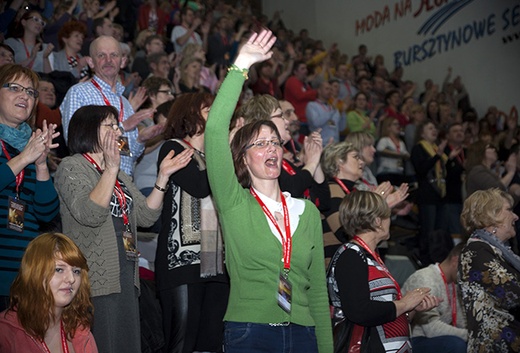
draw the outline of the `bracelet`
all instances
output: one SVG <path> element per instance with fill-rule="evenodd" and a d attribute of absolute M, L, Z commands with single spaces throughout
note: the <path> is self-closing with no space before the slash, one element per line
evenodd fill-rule
<path fill-rule="evenodd" d="M 234 64 L 233 64 L 228 68 L 228 72 L 235 71 L 240 72 L 247 81 L 248 78 L 248 69 L 241 69 Z"/>
<path fill-rule="evenodd" d="M 161 192 L 165 192 L 168 190 L 168 186 L 167 184 L 165 188 L 163 188 L 161 187 L 156 184 L 155 183 L 154 188 L 160 191 Z"/>

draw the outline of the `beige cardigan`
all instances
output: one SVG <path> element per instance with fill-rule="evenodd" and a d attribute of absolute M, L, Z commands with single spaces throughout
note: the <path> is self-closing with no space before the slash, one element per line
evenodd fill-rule
<path fill-rule="evenodd" d="M 80 154 L 63 159 L 55 175 L 55 187 L 58 193 L 61 205 L 60 210 L 64 233 L 76 242 L 88 260 L 89 272 L 92 288 L 92 296 L 97 296 L 120 293 L 120 271 L 115 232 L 109 207 L 102 207 L 94 203 L 88 196 L 99 180 L 100 176 L 95 167 Z M 133 199 L 133 208 L 130 214 L 130 222 L 133 234 L 137 234 L 136 226 L 150 227 L 157 220 L 161 212 L 161 208 L 155 210 L 148 208 L 145 198 L 135 186 L 128 175 L 120 171 L 118 176 L 128 188 Z M 135 265 L 134 285 L 139 289 L 138 270 L 138 261 Z"/>

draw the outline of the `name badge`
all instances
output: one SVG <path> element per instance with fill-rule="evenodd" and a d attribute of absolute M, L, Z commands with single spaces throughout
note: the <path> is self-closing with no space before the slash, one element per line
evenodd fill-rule
<path fill-rule="evenodd" d="M 24 218 L 26 207 L 26 203 L 19 199 L 10 196 L 8 199 L 8 210 L 7 225 L 7 229 L 19 232 L 23 232 L 24 226 Z"/>
<path fill-rule="evenodd" d="M 278 297 L 278 304 L 285 312 L 289 313 L 291 312 L 292 292 L 292 285 L 288 279 L 286 274 L 281 273 L 279 278 Z"/>

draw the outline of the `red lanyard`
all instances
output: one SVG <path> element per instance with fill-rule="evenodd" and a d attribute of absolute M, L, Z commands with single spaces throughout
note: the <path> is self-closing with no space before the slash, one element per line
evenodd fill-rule
<path fill-rule="evenodd" d="M 23 168 L 16 176 L 16 188 L 17 198 L 19 198 L 19 190 L 20 186 L 23 181 L 25 173 L 25 171 Z M 0 140 L 2 147 L 3 152 L 5 155 L 8 161 L 11 160 L 11 157 L 8 152 L 5 145 L 3 140 Z"/>
<path fill-rule="evenodd" d="M 289 163 L 284 158 L 282 161 L 282 167 L 289 175 L 293 176 L 297 173 L 295 171 Z"/>
<path fill-rule="evenodd" d="M 123 221 L 125 226 L 129 226 L 129 220 L 127 212 L 127 207 L 125 195 L 123 190 L 120 184 L 118 179 L 116 178 L 114 189 L 114 192 L 118 200 L 118 202 L 121 208 Z M 98 172 L 102 173 L 101 169 L 94 159 L 90 156 L 84 152 L 83 157 L 86 159 L 98 170 Z"/>
<path fill-rule="evenodd" d="M 438 270 L 439 268 L 440 273 L 445 285 L 447 297 L 452 310 L 452 321 L 451 325 L 456 326 L 457 317 L 456 300 L 456 291 L 455 284 L 451 283 L 452 290 L 452 294 L 451 303 L 449 300 L 450 296 L 449 293 L 449 289 L 447 279 L 444 273 L 439 264 L 437 264 Z"/>
<path fill-rule="evenodd" d="M 94 86 L 98 89 L 104 101 L 105 105 L 112 106 L 112 105 L 110 102 L 103 93 L 102 90 L 102 89 L 98 83 L 92 77 L 91 81 Z M 121 97 L 119 97 L 120 101 L 119 121 L 120 123 L 123 121 L 124 113 L 123 101 Z"/>
<path fill-rule="evenodd" d="M 341 187 L 346 194 L 350 194 L 350 191 L 346 186 L 339 178 L 335 177 L 333 178 L 337 184 Z"/>
<path fill-rule="evenodd" d="M 292 239 L 290 225 L 289 215 L 287 207 L 285 197 L 280 190 L 280 195 L 282 202 L 284 217 L 285 236 L 283 233 L 278 224 L 276 220 L 267 207 L 257 194 L 253 188 L 250 188 L 250 192 L 255 198 L 261 207 L 263 211 L 278 231 L 281 236 L 282 242 L 283 252 L 284 270 L 288 272 L 290 270 L 290 266 L 292 247 Z"/>
<path fill-rule="evenodd" d="M 348 92 L 348 95 L 351 96 L 352 96 L 352 93 L 350 85 L 348 82 L 349 81 L 344 81 L 343 83 L 346 88 Z"/>
<path fill-rule="evenodd" d="M 359 243 L 374 259 L 378 262 L 382 269 L 390 280 L 393 282 L 396 288 L 397 292 L 397 300 L 400 300 L 402 297 L 402 295 L 400 287 L 398 283 L 393 277 L 380 257 L 377 253 L 371 250 L 368 246 L 359 236 L 355 235 L 353 238 L 353 240 Z"/>
<path fill-rule="evenodd" d="M 389 137 L 391 141 L 394 145 L 396 149 L 397 152 L 400 153 L 400 141 L 401 140 L 397 139 L 397 143 L 392 137 Z"/>
<path fill-rule="evenodd" d="M 21 41 L 24 47 L 26 54 L 26 56 L 29 60 L 30 56 L 30 53 L 23 39 L 23 38 L 18 39 Z M 32 60 L 29 65 L 29 68 L 32 68 L 34 63 L 34 60 Z"/>
<path fill-rule="evenodd" d="M 62 349 L 63 353 L 69 353 L 66 336 L 63 326 L 63 322 L 62 321 L 60 325 L 61 327 L 61 337 Z M 51 353 L 50 350 L 46 344 L 45 341 L 42 340 L 41 342 L 46 353 Z"/>

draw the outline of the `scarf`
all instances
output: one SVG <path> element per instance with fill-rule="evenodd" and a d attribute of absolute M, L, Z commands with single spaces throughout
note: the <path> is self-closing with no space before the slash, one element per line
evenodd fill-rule
<path fill-rule="evenodd" d="M 445 198 L 446 193 L 445 175 L 446 176 L 445 164 L 449 158 L 443 153 L 440 158 L 436 163 L 434 167 L 435 179 L 436 185 L 440 193 L 441 198 Z M 434 157 L 437 153 L 438 148 L 437 145 L 430 143 L 423 139 L 418 142 L 430 156 L 430 157 Z"/>
<path fill-rule="evenodd" d="M 202 199 L 194 198 L 183 190 L 181 195 L 182 225 L 182 233 L 183 241 L 187 244 L 200 242 L 201 246 L 200 257 L 200 277 L 205 278 L 215 276 L 223 273 L 224 262 L 223 255 L 223 241 L 217 214 L 211 194 Z M 201 152 L 195 150 L 193 157 L 198 164 L 198 168 L 202 171 L 206 169 L 205 158 Z M 171 139 L 186 148 L 192 148 L 180 139 Z"/>
<path fill-rule="evenodd" d="M 26 122 L 19 124 L 18 128 L 13 128 L 3 124 L 0 124 L 0 139 L 14 148 L 20 152 L 23 151 L 29 140 L 32 134 L 32 129 Z"/>
<path fill-rule="evenodd" d="M 491 233 L 483 229 L 479 229 L 475 230 L 471 236 L 471 239 L 478 239 L 486 242 L 499 250 L 506 261 L 510 264 L 520 273 L 520 257 L 514 253 L 511 249 L 502 242 Z"/>

